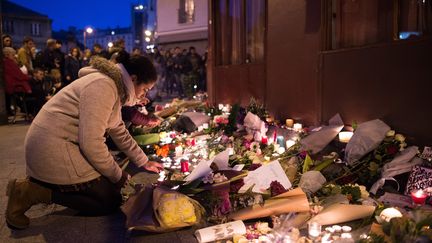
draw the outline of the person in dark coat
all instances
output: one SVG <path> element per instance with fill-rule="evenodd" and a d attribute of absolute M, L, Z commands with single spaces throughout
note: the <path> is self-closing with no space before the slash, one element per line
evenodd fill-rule
<path fill-rule="evenodd" d="M 70 49 L 70 54 L 66 57 L 65 62 L 65 86 L 67 85 L 78 78 L 78 74 L 80 67 L 81 69 L 80 56 L 80 51 L 77 47 Z"/>

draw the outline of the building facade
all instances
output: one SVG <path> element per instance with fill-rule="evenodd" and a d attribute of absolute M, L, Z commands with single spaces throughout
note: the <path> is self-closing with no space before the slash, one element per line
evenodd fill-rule
<path fill-rule="evenodd" d="M 140 48 L 140 49 L 144 50 L 153 46 L 154 44 L 154 36 L 156 25 L 156 5 L 155 0 L 145 0 L 138 4 L 133 4 L 131 7 L 131 15 L 132 19 L 131 23 L 131 27 L 134 40 L 134 47 Z"/>
<path fill-rule="evenodd" d="M 338 112 L 346 123 L 361 122 L 379 118 L 399 132 L 403 133 L 420 145 L 431 144 L 431 137 L 427 132 L 432 122 L 432 114 L 424 111 L 431 109 L 427 98 L 432 89 L 430 64 L 432 60 L 432 1 L 380 1 L 366 0 L 362 1 L 342 0 L 315 1 L 311 0 L 255 0 L 251 1 L 231 0 L 210 0 L 209 33 L 208 87 L 209 97 L 214 104 L 227 102 L 248 104 L 250 97 L 258 98 L 277 119 L 292 118 L 307 125 L 316 125 L 325 123 Z"/>
<path fill-rule="evenodd" d="M 196 0 L 157 0 L 157 21 L 155 38 L 156 36 L 156 44 L 166 49 L 172 48 L 178 46 L 184 49 L 186 49 L 194 45 L 198 53 L 202 54 L 208 48 L 208 1 Z"/>
<path fill-rule="evenodd" d="M 92 49 L 94 44 L 98 43 L 105 49 L 109 49 L 115 42 L 121 39 L 125 40 L 125 47 L 126 51 L 131 52 L 134 46 L 134 40 L 133 35 L 130 28 L 109 28 L 107 29 L 95 29 L 90 33 L 84 32 L 87 30 L 85 29 L 77 32 L 76 39 L 81 43 L 87 48 Z"/>
<path fill-rule="evenodd" d="M 2 22 L 2 33 L 11 35 L 13 40 L 14 47 L 19 48 L 22 44 L 23 38 L 27 36 L 32 37 L 35 43 L 37 49 L 42 49 L 45 47 L 47 38 L 51 38 L 52 30 L 51 26 L 52 20 L 46 15 L 39 13 L 6 0 L 2 0 L 1 6 Z"/>

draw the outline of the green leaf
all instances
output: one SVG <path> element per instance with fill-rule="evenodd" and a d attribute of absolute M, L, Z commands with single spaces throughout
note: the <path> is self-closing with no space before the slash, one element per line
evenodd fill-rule
<path fill-rule="evenodd" d="M 313 165 L 313 161 L 311 157 L 307 154 L 306 153 L 306 157 L 303 165 L 303 171 L 301 172 L 306 173 L 308 170 L 309 172 L 310 167 Z"/>
<path fill-rule="evenodd" d="M 159 134 L 155 133 L 151 133 L 153 134 L 147 134 L 135 136 L 133 137 L 138 144 L 138 145 L 143 146 L 147 145 L 154 144 L 158 143 L 160 141 L 160 137 Z"/>
<path fill-rule="evenodd" d="M 329 160 L 325 160 L 316 166 L 314 168 L 315 171 L 320 171 L 324 169 L 329 166 L 329 165 L 333 163 L 333 159 L 327 159 Z"/>

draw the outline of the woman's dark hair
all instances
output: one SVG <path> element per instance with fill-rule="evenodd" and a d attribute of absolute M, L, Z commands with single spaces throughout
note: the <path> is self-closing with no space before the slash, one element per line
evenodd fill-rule
<path fill-rule="evenodd" d="M 130 58 L 128 62 L 126 62 L 122 63 L 130 75 L 136 75 L 137 77 L 137 84 L 143 84 L 155 82 L 157 79 L 157 72 L 152 62 L 147 58 L 143 56 L 135 56 Z"/>

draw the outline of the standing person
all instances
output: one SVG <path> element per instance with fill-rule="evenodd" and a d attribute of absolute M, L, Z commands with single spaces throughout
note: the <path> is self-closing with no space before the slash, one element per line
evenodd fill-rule
<path fill-rule="evenodd" d="M 4 58 L 3 56 L 4 73 L 5 83 L 6 105 L 8 115 L 13 115 L 13 109 L 11 108 L 12 102 L 12 95 L 16 92 L 27 93 L 31 93 L 31 88 L 29 82 L 30 77 L 22 72 L 19 67 L 15 56 L 16 52 L 14 48 L 8 47 L 3 48 L 3 52 Z"/>
<path fill-rule="evenodd" d="M 25 66 L 27 70 L 27 71 L 30 75 L 33 71 L 33 57 L 32 48 L 36 47 L 35 46 L 33 39 L 30 37 L 25 37 L 23 40 L 23 45 L 18 51 L 18 64 L 21 66 Z"/>
<path fill-rule="evenodd" d="M 13 48 L 12 38 L 11 36 L 7 34 L 3 34 L 2 37 L 2 41 L 3 47 L 2 45 L 3 49 L 5 47 L 9 47 Z"/>
<path fill-rule="evenodd" d="M 82 212 L 91 215 L 103 215 L 108 214 L 118 209 L 122 200 L 120 190 L 131 176 L 122 170 L 110 154 L 105 141 L 105 134 L 109 135 L 120 150 L 124 152 L 136 165 L 150 171 L 158 172 L 164 168 L 159 162 L 150 161 L 128 132 L 121 118 L 121 105 L 133 105 L 139 100 L 144 98 L 147 91 L 155 85 L 157 74 L 151 62 L 144 57 L 137 57 L 123 64 L 115 64 L 103 58 L 94 58 L 90 67 L 81 69 L 79 78 L 63 89 L 45 104 L 33 121 L 28 131 L 25 141 L 26 167 L 29 178 L 24 180 L 11 180 L 8 184 L 7 194 L 9 198 L 6 213 L 6 221 L 9 227 L 23 229 L 29 227 L 29 219 L 24 213 L 32 206 L 39 203 L 56 203 Z"/>
<path fill-rule="evenodd" d="M 50 70 L 56 68 L 58 69 L 60 67 L 58 61 L 55 60 L 56 58 L 55 50 L 56 46 L 56 40 L 54 39 L 48 39 L 46 43 L 46 48 L 42 51 L 37 54 L 34 67 L 38 67 L 43 69 L 48 72 L 52 71 Z"/>
<path fill-rule="evenodd" d="M 75 47 L 70 50 L 70 54 L 65 58 L 65 86 L 69 84 L 78 78 L 78 74 L 80 67 L 81 69 L 80 54 L 80 50 L 76 47 Z"/>
<path fill-rule="evenodd" d="M 56 67 L 56 69 L 59 69 L 61 75 L 62 83 L 65 78 L 65 58 L 66 54 L 62 51 L 62 41 L 60 40 L 56 40 L 55 44 L 54 53 L 54 59 Z"/>
<path fill-rule="evenodd" d="M 33 71 L 33 76 L 30 82 L 31 87 L 32 91 L 33 102 L 29 104 L 30 113 L 34 116 L 32 117 L 36 116 L 39 111 L 45 103 L 47 99 L 47 93 L 44 89 L 44 82 L 46 81 L 45 76 L 45 72 L 41 69 L 36 67 Z"/>
<path fill-rule="evenodd" d="M 93 55 L 102 57 L 106 59 L 108 59 L 109 55 L 108 51 L 104 50 L 101 45 L 97 43 L 96 42 L 93 46 Z"/>

